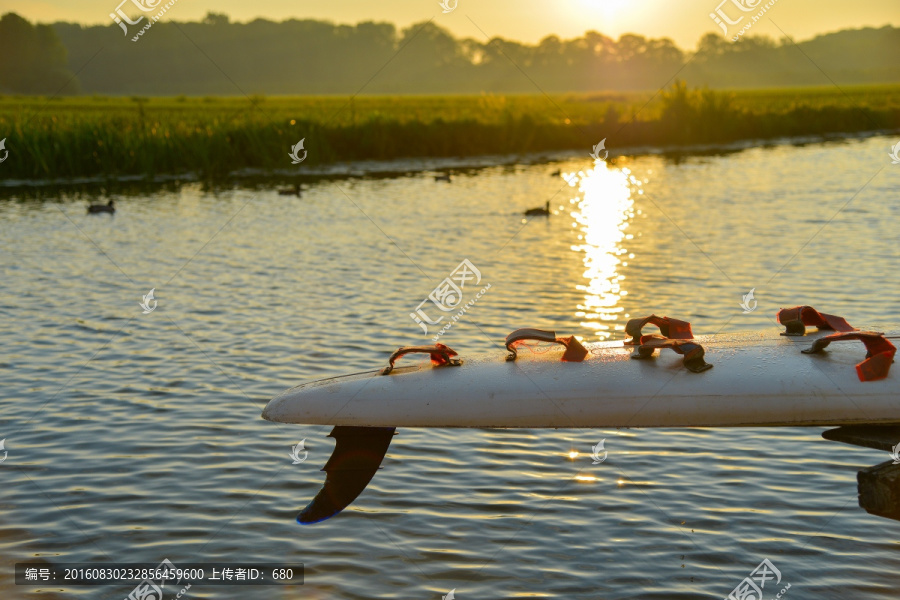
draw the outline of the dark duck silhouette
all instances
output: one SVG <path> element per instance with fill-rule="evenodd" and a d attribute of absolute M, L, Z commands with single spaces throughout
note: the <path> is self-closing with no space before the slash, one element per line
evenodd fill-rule
<path fill-rule="evenodd" d="M 547 201 L 544 208 L 532 208 L 525 211 L 524 214 L 527 216 L 550 216 L 549 203 L 551 202 Z"/>
<path fill-rule="evenodd" d="M 290 195 L 294 196 L 301 197 L 302 191 L 299 185 L 300 184 L 296 184 L 292 187 L 288 188 L 282 188 L 278 189 L 278 194 L 286 196 Z"/>
<path fill-rule="evenodd" d="M 449 173 L 443 173 L 445 174 L 436 175 L 435 174 L 434 179 L 436 182 L 441 181 L 447 182 L 451 182 L 451 177 Z"/>
<path fill-rule="evenodd" d="M 561 176 L 561 169 L 557 169 L 551 173 L 551 176 L 556 177 Z"/>
<path fill-rule="evenodd" d="M 92 214 L 101 213 L 109 213 L 111 214 L 115 212 L 115 206 L 113 200 L 109 200 L 107 204 L 92 204 L 87 207 L 87 212 Z"/>

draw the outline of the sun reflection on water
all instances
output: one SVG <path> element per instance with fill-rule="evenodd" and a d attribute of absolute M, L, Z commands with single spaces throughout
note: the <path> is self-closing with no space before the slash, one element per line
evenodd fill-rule
<path fill-rule="evenodd" d="M 577 289 L 584 292 L 584 302 L 579 305 L 575 316 L 581 318 L 581 325 L 595 331 L 599 338 L 606 339 L 615 331 L 624 329 L 624 324 L 616 325 L 620 317 L 627 318 L 620 300 L 628 293 L 623 287 L 625 276 L 619 270 L 628 264 L 623 258 L 628 252 L 623 243 L 633 237 L 626 232 L 634 213 L 633 190 L 640 188 L 640 181 L 633 177 L 629 169 L 612 167 L 601 161 L 597 161 L 594 168 L 578 173 L 572 184 L 579 186 L 580 195 L 575 201 L 576 209 L 572 214 L 579 232 L 578 239 L 580 243 L 571 247 L 573 251 L 584 253 L 584 277 L 588 283 L 576 285 Z"/>

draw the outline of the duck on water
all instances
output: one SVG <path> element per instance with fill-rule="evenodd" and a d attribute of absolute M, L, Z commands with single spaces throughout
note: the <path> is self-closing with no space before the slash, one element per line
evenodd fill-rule
<path fill-rule="evenodd" d="M 289 196 L 289 195 L 293 196 L 302 197 L 302 190 L 299 184 L 295 184 L 293 187 L 287 188 L 281 188 L 277 190 L 279 195 Z"/>
<path fill-rule="evenodd" d="M 551 202 L 547 201 L 544 208 L 532 208 L 525 211 L 524 214 L 527 216 L 550 216 L 550 211 L 549 206 Z"/>
<path fill-rule="evenodd" d="M 107 204 L 92 204 L 88 206 L 87 211 L 90 214 L 105 213 L 109 213 L 111 214 L 115 212 L 115 206 L 113 200 L 109 200 Z"/>

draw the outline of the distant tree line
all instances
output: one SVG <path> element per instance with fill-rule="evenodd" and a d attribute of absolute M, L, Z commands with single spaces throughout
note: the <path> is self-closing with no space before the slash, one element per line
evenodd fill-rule
<path fill-rule="evenodd" d="M 52 27 L 47 25 L 33 25 L 13 12 L 0 17 L 0 93 L 9 92 L 50 95 L 59 94 L 74 94 L 80 91 L 77 80 L 67 67 L 67 50 Z"/>
<path fill-rule="evenodd" d="M 840 31 L 798 43 L 748 35 L 734 43 L 714 33 L 702 37 L 695 53 L 686 53 L 667 38 L 651 39 L 627 33 L 615 40 L 593 30 L 568 41 L 552 35 L 533 45 L 497 38 L 486 41 L 456 37 L 433 23 L 420 23 L 401 30 L 388 23 L 363 22 L 354 26 L 311 20 L 232 22 L 224 15 L 211 13 L 201 22 L 159 21 L 136 42 L 116 24 L 89 26 L 65 23 L 34 27 L 15 15 L 6 15 L 0 22 L 0 90 L 28 93 L 46 93 L 72 72 L 78 72 L 78 84 L 85 93 L 118 95 L 349 94 L 358 92 L 383 94 L 508 93 L 659 89 L 689 61 L 678 76 L 692 86 L 748 88 L 831 84 L 823 71 L 837 84 L 900 83 L 900 28 L 888 27 Z M 3 27 L 9 27 L 25 42 L 12 44 Z M 65 90 L 72 94 L 80 89 L 73 84 Z"/>

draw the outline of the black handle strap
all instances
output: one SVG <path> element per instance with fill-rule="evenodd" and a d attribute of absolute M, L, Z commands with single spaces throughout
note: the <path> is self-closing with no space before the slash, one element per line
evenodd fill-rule
<path fill-rule="evenodd" d="M 637 359 L 647 359 L 653 356 L 655 350 L 660 349 L 669 348 L 679 354 L 684 356 L 683 364 L 690 372 L 699 373 L 711 369 L 713 365 L 706 363 L 704 359 L 705 352 L 702 346 L 696 342 L 685 340 L 677 340 L 658 338 L 645 339 L 645 342 L 638 346 L 630 358 Z"/>

